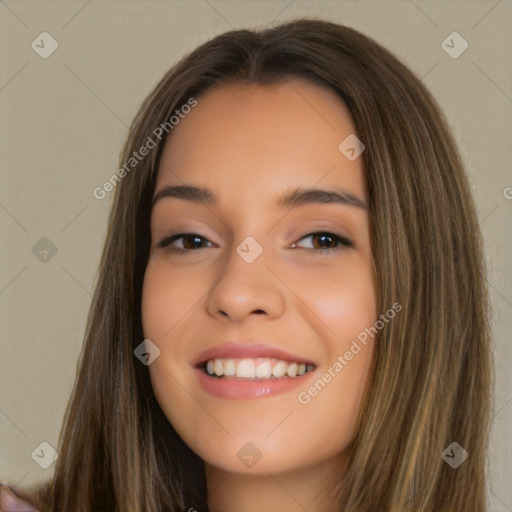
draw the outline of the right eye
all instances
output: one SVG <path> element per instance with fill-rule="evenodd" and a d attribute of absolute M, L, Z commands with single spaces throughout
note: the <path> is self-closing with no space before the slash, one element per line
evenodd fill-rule
<path fill-rule="evenodd" d="M 212 244 L 204 237 L 195 233 L 176 233 L 178 234 L 169 235 L 160 240 L 157 245 L 158 248 L 166 248 L 172 252 L 182 254 L 186 252 L 195 251 L 206 247 L 201 247 L 198 245 L 202 245 L 202 241 Z M 181 239 L 182 241 L 182 248 L 172 244 Z"/>

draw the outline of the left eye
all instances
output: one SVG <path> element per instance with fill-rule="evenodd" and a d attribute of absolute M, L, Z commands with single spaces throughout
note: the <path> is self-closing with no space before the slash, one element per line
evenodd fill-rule
<path fill-rule="evenodd" d="M 331 251 L 341 250 L 344 247 L 353 247 L 353 242 L 347 238 L 328 232 L 316 232 L 305 236 L 300 240 L 304 240 L 309 238 L 312 239 L 312 247 L 308 247 L 310 248 Z M 293 247 L 297 247 L 297 244 L 293 244 L 292 248 Z"/>

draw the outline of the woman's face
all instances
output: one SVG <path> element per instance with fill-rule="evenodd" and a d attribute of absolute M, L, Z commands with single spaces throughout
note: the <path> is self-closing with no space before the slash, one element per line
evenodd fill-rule
<path fill-rule="evenodd" d="M 362 160 L 352 139 L 338 146 L 355 131 L 348 109 L 333 93 L 301 78 L 273 85 L 223 85 L 205 93 L 194 108 L 175 126 L 165 145 L 158 172 L 151 222 L 152 245 L 143 284 L 142 319 L 144 334 L 161 352 L 148 368 L 157 401 L 181 438 L 209 465 L 232 473 L 263 474 L 297 470 L 332 460 L 342 460 L 353 437 L 373 351 L 371 340 L 365 345 L 356 338 L 376 321 L 376 301 Z M 186 186 L 207 189 L 208 193 L 169 188 Z M 297 190 L 326 190 L 300 195 Z"/>

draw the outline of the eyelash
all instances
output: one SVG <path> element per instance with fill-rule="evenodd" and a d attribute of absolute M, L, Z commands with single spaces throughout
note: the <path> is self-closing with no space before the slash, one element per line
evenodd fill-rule
<path fill-rule="evenodd" d="M 198 238 L 203 240 L 207 240 L 206 238 L 195 233 L 179 233 L 167 236 L 157 243 L 157 248 L 165 248 L 171 252 L 182 255 L 187 252 L 195 252 L 201 249 L 186 249 L 173 246 L 171 244 L 178 239 L 186 237 Z M 315 249 L 318 251 L 333 253 L 354 247 L 354 243 L 348 238 L 326 231 L 319 231 L 311 233 L 300 238 L 300 240 L 314 236 L 326 235 L 340 244 L 337 248 Z"/>

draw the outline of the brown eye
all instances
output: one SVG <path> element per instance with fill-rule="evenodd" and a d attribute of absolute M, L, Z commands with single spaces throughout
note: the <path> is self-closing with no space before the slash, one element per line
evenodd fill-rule
<path fill-rule="evenodd" d="M 204 242 L 210 243 L 208 240 L 200 235 L 193 233 L 180 233 L 172 235 L 163 238 L 159 243 L 158 241 L 157 247 L 162 248 L 167 248 L 173 252 L 177 252 L 196 251 L 200 249 L 205 248 Z M 182 239 L 182 247 L 180 247 L 173 245 L 175 241 Z"/>
<path fill-rule="evenodd" d="M 334 251 L 338 251 L 348 247 L 353 247 L 353 242 L 345 237 L 328 232 L 317 232 L 304 236 L 301 240 L 312 238 L 312 244 L 308 248 L 317 249 L 329 252 Z M 292 246 L 297 248 L 297 243 Z"/>

